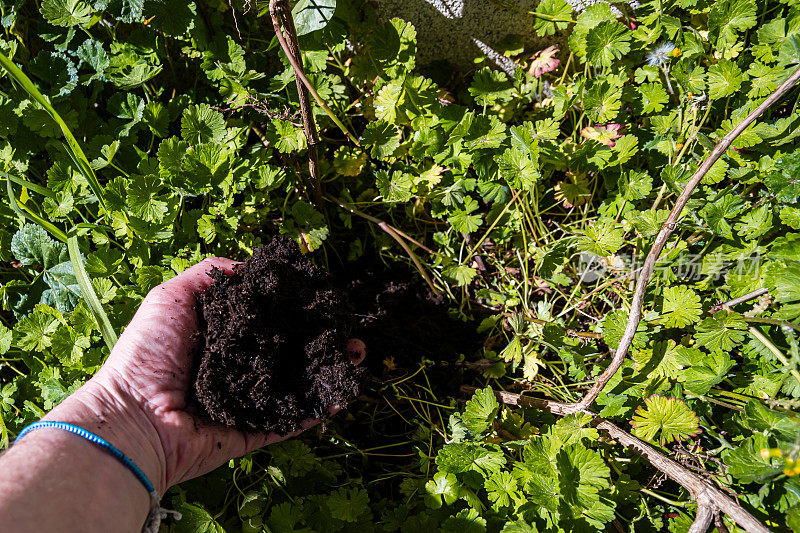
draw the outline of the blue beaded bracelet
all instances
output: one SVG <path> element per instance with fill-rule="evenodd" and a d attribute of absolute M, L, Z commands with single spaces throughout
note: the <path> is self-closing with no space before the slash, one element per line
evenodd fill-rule
<path fill-rule="evenodd" d="M 165 510 L 160 507 L 160 497 L 153 485 L 138 465 L 117 448 L 102 438 L 78 426 L 63 422 L 53 421 L 40 421 L 29 425 L 20 432 L 14 442 L 15 445 L 28 433 L 37 429 L 46 428 L 55 428 L 75 434 L 106 450 L 132 472 L 145 488 L 151 497 L 151 509 L 142 531 L 150 533 L 158 531 L 161 520 L 169 514 L 173 515 L 176 519 L 180 519 L 180 513 Z"/>
<path fill-rule="evenodd" d="M 24 428 L 18 435 L 15 441 L 15 444 L 28 433 L 34 430 L 42 428 L 54 428 L 63 430 L 79 436 L 99 446 L 107 451 L 129 469 L 151 495 L 156 493 L 153 485 L 138 465 L 117 448 L 99 436 L 92 433 L 78 426 L 63 422 L 53 421 L 38 421 Z"/>

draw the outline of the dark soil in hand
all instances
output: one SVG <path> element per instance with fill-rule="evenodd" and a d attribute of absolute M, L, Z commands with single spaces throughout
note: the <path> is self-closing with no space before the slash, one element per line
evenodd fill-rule
<path fill-rule="evenodd" d="M 344 406 L 358 394 L 360 378 L 363 370 L 351 364 L 344 350 L 353 326 L 353 316 L 343 295 L 333 287 L 327 272 L 302 256 L 296 244 L 285 238 L 277 238 L 238 267 L 232 277 L 218 270 L 211 273 L 214 281 L 207 291 L 198 295 L 199 312 L 202 320 L 201 334 L 205 341 L 197 370 L 195 392 L 197 400 L 214 421 L 246 431 L 286 433 L 299 429 L 303 419 L 327 418 L 329 408 L 334 405 Z"/>

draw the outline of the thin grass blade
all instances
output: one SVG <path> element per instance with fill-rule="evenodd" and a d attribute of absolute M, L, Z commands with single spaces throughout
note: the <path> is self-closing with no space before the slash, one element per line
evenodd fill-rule
<path fill-rule="evenodd" d="M 65 243 L 67 242 L 67 236 L 65 232 L 50 222 L 44 219 L 32 211 L 25 205 L 20 206 L 16 200 L 12 186 L 12 179 L 9 174 L 2 172 L 5 175 L 10 206 L 16 213 L 30 221 L 41 226 L 53 235 L 57 239 Z"/>
<path fill-rule="evenodd" d="M 13 79 L 40 105 L 47 111 L 60 128 L 68 145 L 68 151 L 99 201 L 104 211 L 108 211 L 102 188 L 93 169 L 78 142 L 67 125 L 50 103 L 48 99 L 41 93 L 29 77 L 6 56 L 0 52 L 0 64 Z"/>
<path fill-rule="evenodd" d="M 100 327 L 103 338 L 110 351 L 115 344 L 118 338 L 92 286 L 90 278 L 85 269 L 83 259 L 80 252 L 78 244 L 77 236 L 73 235 L 67 239 L 67 244 L 69 255 L 77 281 L 85 300 L 98 323 Z"/>

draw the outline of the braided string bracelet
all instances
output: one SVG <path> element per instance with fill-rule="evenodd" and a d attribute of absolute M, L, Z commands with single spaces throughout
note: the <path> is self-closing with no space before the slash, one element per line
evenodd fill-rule
<path fill-rule="evenodd" d="M 55 428 L 75 434 L 104 449 L 123 464 L 137 478 L 147 491 L 150 496 L 151 504 L 149 512 L 141 533 L 157 533 L 162 520 L 171 514 L 177 520 L 181 519 L 181 514 L 175 511 L 162 509 L 160 505 L 160 497 L 153 485 L 139 466 L 116 447 L 99 436 L 73 424 L 55 421 L 38 421 L 24 428 L 18 435 L 14 443 L 18 442 L 27 434 L 35 430 L 45 428 Z"/>

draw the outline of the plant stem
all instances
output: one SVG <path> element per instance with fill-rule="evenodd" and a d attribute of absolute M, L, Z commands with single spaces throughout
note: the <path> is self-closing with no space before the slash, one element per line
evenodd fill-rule
<path fill-rule="evenodd" d="M 309 170 L 311 182 L 313 200 L 317 207 L 322 207 L 323 200 L 319 173 L 318 154 L 318 146 L 319 140 L 308 92 L 314 89 L 309 82 L 307 91 L 305 83 L 309 80 L 305 77 L 302 65 L 302 55 L 300 51 L 293 19 L 290 8 L 285 0 L 269 0 L 269 10 L 275 32 L 279 42 L 294 71 L 295 75 L 304 130 L 307 140 L 309 155 Z M 284 38 L 281 25 L 286 32 L 288 39 Z M 319 98 L 315 91 L 315 99 Z"/>
<path fill-rule="evenodd" d="M 748 329 L 749 333 L 755 337 L 786 367 L 791 367 L 789 361 L 785 356 L 763 333 L 751 325 Z M 800 385 L 800 372 L 793 368 L 789 368 L 790 373 L 797 381 Z"/>
<path fill-rule="evenodd" d="M 298 53 L 297 57 L 287 52 L 289 44 L 286 42 L 278 22 L 276 26 L 276 15 L 272 14 L 278 6 L 276 4 L 281 3 L 280 9 L 286 14 L 285 18 L 291 21 L 292 37 L 296 40 L 296 32 L 294 32 L 294 24 L 290 9 L 286 4 L 286 0 L 270 0 L 270 13 L 273 19 L 273 23 L 279 43 L 293 68 L 297 79 L 298 89 L 301 82 L 322 109 L 344 134 L 347 139 L 357 146 L 361 146 L 356 137 L 352 135 L 349 131 L 322 99 L 311 82 L 306 76 L 301 64 L 302 58 Z"/>

